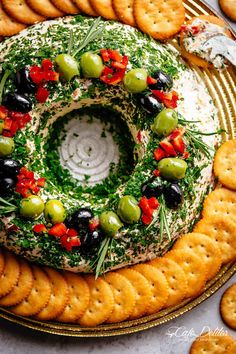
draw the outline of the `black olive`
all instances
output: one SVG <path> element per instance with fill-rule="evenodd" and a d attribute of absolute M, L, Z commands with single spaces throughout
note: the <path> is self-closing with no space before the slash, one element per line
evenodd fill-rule
<path fill-rule="evenodd" d="M 163 192 L 165 200 L 167 206 L 172 209 L 176 209 L 183 201 L 183 194 L 182 190 L 178 184 L 176 183 L 172 183 L 172 184 L 166 187 Z"/>
<path fill-rule="evenodd" d="M 101 231 L 100 230 L 96 230 L 94 231 L 88 231 L 80 236 L 81 246 L 81 250 L 86 253 L 91 253 L 100 245 L 102 240 L 103 240 L 103 235 Z"/>
<path fill-rule="evenodd" d="M 150 114 L 157 114 L 163 110 L 164 109 L 164 105 L 160 102 L 153 96 L 151 95 L 147 95 L 149 96 L 143 96 L 140 98 L 140 102 L 143 108 Z"/>
<path fill-rule="evenodd" d="M 20 168 L 20 166 L 18 162 L 11 159 L 0 159 L 0 176 L 9 177 L 15 177 L 18 175 Z"/>
<path fill-rule="evenodd" d="M 156 198 L 163 194 L 164 187 L 160 181 L 155 178 L 153 179 L 151 179 L 147 182 L 142 185 L 141 189 L 142 195 L 148 197 L 146 198 L 156 197 Z"/>
<path fill-rule="evenodd" d="M 37 87 L 30 78 L 29 71 L 26 67 L 22 68 L 16 73 L 16 82 L 17 90 L 22 93 L 31 93 L 36 91 Z"/>
<path fill-rule="evenodd" d="M 7 196 L 15 186 L 16 185 L 16 181 L 12 178 L 7 178 L 9 177 L 1 179 L 0 180 L 0 196 Z"/>
<path fill-rule="evenodd" d="M 152 77 L 157 80 L 157 83 L 148 85 L 150 86 L 148 87 L 153 90 L 161 90 L 166 91 L 170 90 L 173 86 L 173 81 L 172 77 L 161 70 L 157 70 L 153 75 L 152 73 Z"/>
<path fill-rule="evenodd" d="M 4 98 L 2 103 L 4 106 L 10 110 L 11 110 L 23 113 L 27 113 L 32 110 L 32 103 L 30 99 L 26 96 L 22 94 L 16 93 L 8 93 Z"/>
<path fill-rule="evenodd" d="M 81 228 L 88 227 L 89 222 L 93 217 L 94 215 L 92 211 L 88 208 L 80 208 L 71 215 L 66 218 L 65 223 L 67 227 L 72 228 L 79 229 Z"/>

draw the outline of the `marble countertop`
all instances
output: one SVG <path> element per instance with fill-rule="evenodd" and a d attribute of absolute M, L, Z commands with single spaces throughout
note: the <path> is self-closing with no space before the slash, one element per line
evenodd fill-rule
<path fill-rule="evenodd" d="M 236 332 L 229 329 L 222 321 L 219 312 L 219 302 L 223 292 L 229 285 L 236 282 L 236 275 L 234 275 L 219 291 L 203 303 L 191 311 L 176 319 L 164 325 L 131 335 L 118 337 L 90 339 L 84 339 L 55 336 L 32 331 L 12 324 L 4 320 L 0 320 L 0 354 L 75 354 L 79 353 L 84 354 L 119 354 L 123 352 L 126 354 L 187 354 L 194 338 L 209 329 L 227 332 L 236 338 Z M 209 0 L 206 2 L 220 12 L 217 0 Z M 236 31 L 236 24 L 231 23 Z"/>

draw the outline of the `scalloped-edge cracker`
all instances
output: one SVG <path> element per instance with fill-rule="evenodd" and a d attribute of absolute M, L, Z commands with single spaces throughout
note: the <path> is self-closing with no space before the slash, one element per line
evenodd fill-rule
<path fill-rule="evenodd" d="M 121 322 L 125 320 L 129 317 L 133 310 L 136 302 L 136 293 L 135 289 L 130 281 L 124 276 L 116 272 L 109 272 L 104 275 L 104 279 L 110 286 L 113 292 L 114 301 L 114 305 L 113 310 L 111 314 L 106 321 L 108 323 L 114 323 Z"/>
<path fill-rule="evenodd" d="M 111 288 L 107 282 L 100 277 L 97 279 L 92 275 L 87 275 L 85 279 L 89 287 L 90 294 L 90 298 L 88 306 L 83 315 L 79 320 L 79 324 L 83 326 L 93 327 L 98 325 L 104 322 L 108 319 L 112 312 L 114 307 L 114 299 L 113 292 Z"/>
<path fill-rule="evenodd" d="M 22 302 L 17 305 L 10 308 L 10 311 L 17 315 L 29 317 L 35 315 L 43 309 L 47 304 L 49 300 L 51 293 L 51 288 L 49 279 L 46 273 L 38 266 L 32 265 L 33 277 L 33 286 L 30 293 L 28 297 L 23 300 Z"/>
<path fill-rule="evenodd" d="M 220 306 L 220 310 L 221 316 L 225 323 L 231 328 L 235 330 L 236 330 L 236 283 L 232 285 L 224 292 L 224 293 L 221 299 Z"/>
<path fill-rule="evenodd" d="M 45 20 L 45 17 L 40 15 L 31 9 L 25 0 L 2 0 L 2 4 L 4 9 L 8 14 L 10 16 L 21 23 L 30 25 L 34 24 L 38 22 L 41 22 Z"/>
<path fill-rule="evenodd" d="M 155 39 L 164 40 L 172 37 L 179 32 L 181 26 L 184 22 L 185 18 L 185 11 L 182 0 L 160 0 L 156 1 L 150 0 L 134 0 L 134 6 L 133 4 L 135 22 L 136 22 L 141 31 L 150 35 Z"/>
<path fill-rule="evenodd" d="M 32 289 L 33 283 L 33 276 L 31 268 L 28 262 L 22 259 L 19 259 L 20 271 L 20 275 L 17 283 L 10 292 L 5 296 L 1 298 L 0 299 L 0 306 L 9 307 L 9 306 L 13 306 L 18 304 L 28 297 Z"/>
<path fill-rule="evenodd" d="M 177 263 L 170 259 L 164 258 L 158 258 L 153 260 L 148 263 L 149 264 L 154 267 L 161 271 L 166 278 L 167 282 L 169 286 L 169 296 L 165 306 L 166 307 L 174 306 L 180 303 L 186 296 L 187 285 L 187 281 L 185 273 L 182 269 Z"/>
<path fill-rule="evenodd" d="M 92 16 L 98 16 L 98 15 L 91 5 L 89 1 L 90 0 L 73 0 L 73 1 L 78 8 L 79 8 L 81 12 L 87 15 Z"/>
<path fill-rule="evenodd" d="M 36 12 L 45 17 L 51 18 L 55 18 L 60 17 L 64 15 L 64 13 L 54 6 L 50 0 L 27 0 L 28 5 Z"/>
<path fill-rule="evenodd" d="M 78 7 L 76 6 L 72 0 L 51 0 L 54 5 L 60 10 L 67 14 L 76 14 L 80 13 L 80 11 Z"/>
<path fill-rule="evenodd" d="M 136 301 L 135 306 L 132 312 L 129 317 L 129 320 L 131 320 L 139 318 L 143 316 L 146 312 L 149 306 L 149 304 L 152 294 L 151 287 L 147 279 L 140 273 L 136 271 L 131 268 L 125 268 L 115 271 L 117 272 L 125 277 L 129 280 L 136 291 Z"/>
<path fill-rule="evenodd" d="M 63 274 L 66 280 L 68 287 L 69 293 L 69 297 L 68 302 L 60 316 L 57 317 L 57 321 L 62 322 L 74 322 L 78 320 L 84 313 L 89 303 L 89 288 L 86 282 L 83 277 L 77 274 L 70 272 L 64 272 Z"/>
<path fill-rule="evenodd" d="M 198 233 L 202 233 L 207 235 L 214 240 L 215 240 L 220 249 L 221 253 L 222 263 L 225 264 L 232 261 L 236 260 L 236 223 L 234 220 L 230 220 L 230 217 L 226 218 L 222 215 L 223 216 L 209 216 L 200 220 L 194 227 L 194 232 Z"/>
<path fill-rule="evenodd" d="M 116 14 L 112 6 L 112 0 L 89 0 L 90 2 L 90 3 L 98 15 L 110 20 L 116 20 L 117 18 Z"/>
<path fill-rule="evenodd" d="M 16 256 L 10 252 L 4 251 L 4 256 L 5 262 L 3 271 L 0 277 L 0 297 L 2 297 L 8 294 L 14 287 L 17 283 L 20 275 L 20 265 L 18 260 Z"/>
<path fill-rule="evenodd" d="M 150 301 L 149 306 L 146 312 L 148 314 L 152 314 L 157 312 L 165 306 L 167 302 L 169 294 L 169 288 L 168 283 L 165 276 L 163 275 L 161 271 L 154 267 L 150 265 L 146 264 L 138 264 L 131 268 L 141 273 L 148 281 L 150 286 L 151 286 L 152 296 Z"/>
<path fill-rule="evenodd" d="M 0 36 L 4 36 L 3 37 L 7 36 L 11 36 L 16 34 L 26 28 L 26 26 L 25 25 L 14 20 L 14 19 L 7 15 L 7 13 L 3 10 L 1 1 L 0 4 Z"/>
<path fill-rule="evenodd" d="M 61 314 L 64 310 L 68 302 L 69 296 L 69 292 L 67 283 L 64 277 L 57 270 L 47 267 L 43 268 L 46 273 L 49 279 L 51 287 L 51 293 L 48 304 L 35 316 L 39 320 L 46 321 L 54 319 Z"/>
<path fill-rule="evenodd" d="M 206 266 L 208 271 L 207 276 L 207 280 L 212 279 L 218 272 L 221 267 L 222 263 L 222 258 L 221 251 L 216 241 L 203 233 L 196 233 L 192 233 L 186 234 L 179 238 L 175 243 L 172 249 L 181 249 L 189 251 L 194 253 L 201 257 L 202 261 L 204 262 Z"/>
<path fill-rule="evenodd" d="M 214 334 L 214 332 L 206 332 L 196 338 L 192 345 L 190 349 L 190 354 L 202 354 L 200 353 L 209 354 L 225 354 L 227 350 L 234 341 L 234 340 L 231 336 L 227 335 L 218 334 Z"/>
<path fill-rule="evenodd" d="M 179 265 L 185 273 L 187 281 L 186 297 L 195 297 L 200 294 L 203 290 L 206 282 L 207 274 L 207 270 L 205 265 L 202 261 L 200 257 L 193 252 L 184 250 L 178 250 L 172 250 L 165 254 L 164 258 L 171 259 Z"/>
<path fill-rule="evenodd" d="M 115 12 L 119 20 L 124 23 L 134 27 L 136 26 L 135 19 L 134 20 L 133 6 L 134 0 L 112 0 L 112 4 Z"/>
<path fill-rule="evenodd" d="M 226 187 L 231 189 L 236 190 L 236 139 L 232 140 L 230 140 L 223 143 L 217 151 L 214 160 L 214 172 L 215 174 L 218 178 L 221 183 Z"/>

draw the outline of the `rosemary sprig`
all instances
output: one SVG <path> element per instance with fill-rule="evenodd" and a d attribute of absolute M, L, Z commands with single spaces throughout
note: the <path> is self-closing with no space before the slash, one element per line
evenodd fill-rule
<path fill-rule="evenodd" d="M 73 31 L 71 28 L 70 33 L 68 48 L 68 55 L 71 55 L 74 44 L 74 40 Z"/>
<path fill-rule="evenodd" d="M 207 158 L 211 158 L 211 156 L 210 151 L 214 151 L 213 150 L 209 145 L 204 142 L 203 141 L 198 135 L 199 134 L 195 134 L 195 132 L 188 129 L 186 129 L 185 133 L 186 135 L 189 140 L 190 144 L 196 148 L 197 149 L 201 151 Z"/>
<path fill-rule="evenodd" d="M 17 206 L 16 206 L 13 204 L 0 197 L 0 215 L 5 215 L 13 212 L 17 210 Z"/>
<path fill-rule="evenodd" d="M 217 135 L 222 133 L 226 133 L 226 130 L 224 129 L 218 129 L 218 130 L 214 132 L 206 133 L 199 131 L 195 131 L 188 128 L 187 130 L 192 133 L 197 135 L 208 136 Z"/>
<path fill-rule="evenodd" d="M 104 261 L 108 252 L 111 247 L 112 243 L 112 237 L 106 237 L 102 242 L 100 247 L 98 253 L 97 257 L 91 266 L 95 271 L 95 278 L 97 279 L 99 275 L 101 275 L 104 271 Z"/>
<path fill-rule="evenodd" d="M 84 38 L 76 51 L 73 55 L 74 58 L 84 47 L 85 47 L 91 42 L 101 35 L 105 28 L 105 25 L 102 26 L 98 28 L 99 22 L 100 24 L 101 17 L 98 17 L 90 27 L 87 32 Z"/>
<path fill-rule="evenodd" d="M 1 105 L 2 101 L 3 92 L 6 81 L 10 75 L 11 73 L 11 71 L 10 70 L 6 70 L 1 80 L 0 85 L 0 103 Z"/>
<path fill-rule="evenodd" d="M 159 210 L 160 222 L 160 242 L 162 242 L 163 238 L 164 232 L 166 233 L 170 241 L 171 241 L 171 238 L 170 231 L 167 219 L 166 212 L 166 207 L 165 200 L 163 196 L 161 196 L 159 200 L 160 202 Z"/>

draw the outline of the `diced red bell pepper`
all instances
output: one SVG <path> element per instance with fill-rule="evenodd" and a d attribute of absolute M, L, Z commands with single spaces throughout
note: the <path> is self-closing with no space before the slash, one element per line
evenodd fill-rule
<path fill-rule="evenodd" d="M 41 103 L 45 103 L 49 95 L 49 91 L 45 88 L 41 86 L 40 85 L 37 91 L 36 96 L 37 101 Z"/>
<path fill-rule="evenodd" d="M 180 128 L 175 129 L 168 137 L 170 141 L 174 139 L 179 136 L 183 137 L 182 136 L 184 135 L 185 131 L 186 130 L 182 127 L 178 127 Z"/>
<path fill-rule="evenodd" d="M 19 193 L 23 198 L 27 198 L 28 197 L 32 194 L 28 188 L 16 186 L 16 189 L 15 189 L 17 193 Z"/>
<path fill-rule="evenodd" d="M 160 176 L 160 170 L 156 169 L 153 171 L 153 175 L 156 177 Z"/>
<path fill-rule="evenodd" d="M 140 129 L 137 134 L 137 142 L 140 143 L 142 142 L 142 135 Z"/>
<path fill-rule="evenodd" d="M 179 98 L 177 93 L 174 91 L 167 93 L 164 92 L 159 90 L 152 90 L 153 95 L 157 98 L 168 108 L 176 108 L 177 106 L 177 102 Z"/>
<path fill-rule="evenodd" d="M 12 137 L 12 135 L 10 131 L 8 131 L 4 130 L 2 133 L 3 136 L 8 137 Z"/>
<path fill-rule="evenodd" d="M 152 216 L 153 212 L 148 202 L 148 199 L 144 196 L 143 196 L 140 201 L 139 204 L 139 205 L 142 210 L 144 214 L 150 217 Z"/>
<path fill-rule="evenodd" d="M 183 154 L 183 158 L 185 159 L 189 158 L 190 154 L 188 151 L 185 151 Z"/>
<path fill-rule="evenodd" d="M 36 85 L 40 85 L 43 82 L 44 78 L 44 74 L 41 68 L 41 67 L 34 65 L 35 66 L 31 66 L 29 71 L 29 75 L 31 79 Z"/>
<path fill-rule="evenodd" d="M 78 236 L 70 237 L 67 235 L 63 235 L 60 239 L 61 246 L 65 248 L 68 251 L 72 251 L 73 246 L 74 247 L 77 247 L 81 245 L 80 238 L 79 240 Z"/>
<path fill-rule="evenodd" d="M 56 224 L 49 229 L 48 234 L 56 237 L 61 237 L 66 234 L 67 230 L 66 226 L 64 226 L 66 225 L 62 223 L 58 223 Z"/>
<path fill-rule="evenodd" d="M 160 142 L 161 149 L 162 148 L 168 156 L 177 156 L 177 154 L 172 144 L 166 139 L 165 139 Z"/>
<path fill-rule="evenodd" d="M 42 187 L 44 187 L 45 186 L 46 178 L 41 177 L 43 178 L 38 178 L 37 181 L 37 186 Z"/>
<path fill-rule="evenodd" d="M 147 83 L 148 85 L 152 85 L 157 83 L 157 80 L 153 78 L 150 76 L 148 76 L 147 79 Z"/>
<path fill-rule="evenodd" d="M 156 160 L 157 161 L 158 161 L 165 157 L 166 155 L 164 150 L 159 147 L 154 151 L 154 157 Z"/>
<path fill-rule="evenodd" d="M 104 48 L 105 49 L 101 49 L 100 51 L 101 57 L 102 55 L 103 62 L 109 62 L 110 58 L 109 55 L 108 50 Z"/>
<path fill-rule="evenodd" d="M 39 187 L 35 185 L 34 185 L 30 188 L 33 194 L 38 194 L 40 191 L 40 187 Z"/>
<path fill-rule="evenodd" d="M 6 130 L 10 131 L 11 130 L 12 122 L 13 122 L 11 118 L 5 118 L 4 123 L 3 129 Z"/>
<path fill-rule="evenodd" d="M 126 65 L 121 63 L 121 62 L 114 61 L 111 63 L 111 67 L 112 67 L 119 70 L 121 69 L 125 69 L 126 67 Z"/>
<path fill-rule="evenodd" d="M 89 223 L 89 227 L 90 231 L 95 231 L 99 226 L 100 225 L 99 220 L 98 218 L 93 218 Z"/>
<path fill-rule="evenodd" d="M 71 228 L 67 230 L 67 234 L 69 237 L 73 237 L 78 236 L 78 233 L 75 229 Z"/>
<path fill-rule="evenodd" d="M 22 167 L 20 170 L 20 174 L 22 174 L 25 178 L 29 179 L 33 179 L 34 177 L 34 172 L 29 170 L 25 167 Z"/>
<path fill-rule="evenodd" d="M 146 225 L 149 225 L 152 221 L 152 216 L 149 216 L 145 214 L 143 214 L 141 218 L 142 222 Z"/>
<path fill-rule="evenodd" d="M 148 203 L 150 207 L 151 208 L 155 210 L 158 208 L 159 204 L 158 200 L 156 199 L 158 198 L 152 197 L 149 199 L 148 198 Z"/>
<path fill-rule="evenodd" d="M 121 62 L 122 58 L 122 55 L 116 50 L 108 49 L 109 58 L 114 61 Z"/>
<path fill-rule="evenodd" d="M 46 233 L 47 231 L 47 229 L 45 225 L 43 224 L 36 224 L 35 226 L 34 224 L 33 231 L 36 233 Z"/>
<path fill-rule="evenodd" d="M 180 153 L 181 154 L 183 154 L 185 150 L 186 147 L 184 142 L 182 136 L 178 136 L 172 140 L 172 144 L 175 150 L 176 151 Z"/>
<path fill-rule="evenodd" d="M 42 62 L 42 67 L 44 71 L 51 71 L 53 67 L 53 64 L 51 60 L 49 59 L 43 59 Z"/>
<path fill-rule="evenodd" d="M 121 61 L 122 64 L 126 66 L 124 67 L 127 67 L 129 59 L 129 57 L 125 55 L 124 55 Z"/>

